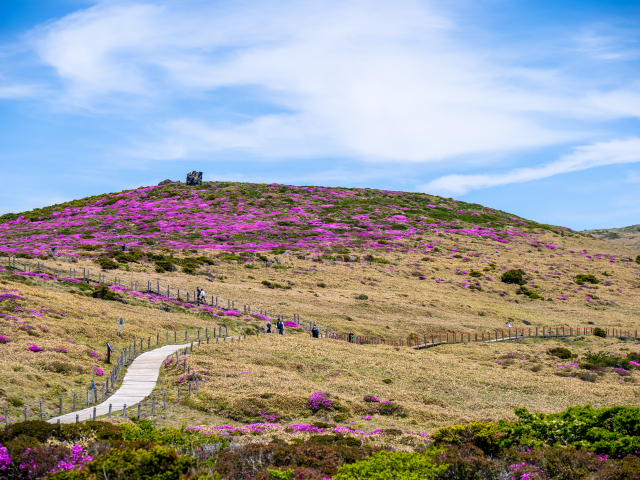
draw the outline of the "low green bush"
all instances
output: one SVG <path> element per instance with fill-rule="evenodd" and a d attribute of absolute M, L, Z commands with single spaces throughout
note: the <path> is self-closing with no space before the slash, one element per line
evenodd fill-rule
<path fill-rule="evenodd" d="M 588 352 L 585 356 L 585 360 L 589 363 L 597 366 L 604 367 L 617 367 L 615 366 L 623 367 L 628 366 L 628 359 L 624 357 L 619 356 L 603 351 L 596 352 Z"/>
<path fill-rule="evenodd" d="M 502 434 L 498 425 L 494 423 L 472 422 L 467 424 L 447 426 L 439 429 L 432 436 L 434 445 L 440 447 L 448 445 L 472 445 L 487 454 L 493 454 L 498 452 L 501 448 L 499 442 Z"/>
<path fill-rule="evenodd" d="M 480 272 L 471 270 L 469 274 L 471 277 L 478 278 L 482 277 L 483 274 Z"/>
<path fill-rule="evenodd" d="M 117 269 L 119 268 L 119 264 L 113 260 L 109 258 L 103 257 L 101 257 L 94 261 L 99 264 L 102 269 L 108 270 L 113 269 Z"/>
<path fill-rule="evenodd" d="M 548 354 L 562 359 L 568 359 L 573 357 L 573 356 L 572 352 L 568 349 L 563 347 L 554 347 L 556 348 L 552 348 L 547 351 Z"/>
<path fill-rule="evenodd" d="M 503 448 L 519 445 L 531 448 L 538 448 L 544 446 L 571 446 L 582 448 L 609 455 L 618 455 L 629 454 L 640 451 L 640 407 L 620 406 L 596 409 L 589 405 L 570 407 L 562 412 L 553 414 L 531 413 L 524 409 L 516 409 L 517 422 L 500 422 L 499 426 L 501 434 L 499 442 Z"/>
<path fill-rule="evenodd" d="M 516 294 L 523 294 L 528 297 L 532 299 L 542 299 L 544 298 L 535 291 L 528 288 L 523 285 L 516 291 Z"/>
<path fill-rule="evenodd" d="M 91 297 L 110 301 L 115 301 L 117 297 L 114 291 L 110 290 L 106 285 L 101 285 L 94 290 Z"/>
<path fill-rule="evenodd" d="M 593 331 L 593 335 L 603 338 L 607 338 L 607 334 L 606 330 L 599 327 L 595 327 Z"/>
<path fill-rule="evenodd" d="M 335 480 L 387 480 L 391 479 L 404 480 L 428 480 L 445 471 L 449 467 L 445 464 L 437 466 L 432 458 L 439 452 L 432 450 L 424 453 L 389 452 L 385 451 L 376 452 L 370 457 L 352 464 L 342 465 L 335 476 Z"/>
<path fill-rule="evenodd" d="M 585 283 L 597 284 L 601 282 L 593 275 L 591 274 L 579 274 L 574 277 L 575 284 L 582 285 Z"/>
<path fill-rule="evenodd" d="M 360 300 L 367 300 L 369 297 L 365 294 L 360 294 L 357 298 Z"/>
<path fill-rule="evenodd" d="M 519 269 L 512 269 L 503 273 L 500 280 L 504 283 L 522 285 L 526 283 L 523 277 L 525 274 L 523 270 Z"/>
<path fill-rule="evenodd" d="M 80 470 L 61 471 L 51 474 L 47 478 L 54 480 L 79 480 L 83 479 L 94 480 L 113 479 L 142 480 L 155 479 L 178 480 L 184 477 L 197 466 L 196 458 L 179 455 L 176 451 L 159 446 L 155 446 L 149 449 L 112 449 L 106 455 L 100 456 L 88 463 Z"/>

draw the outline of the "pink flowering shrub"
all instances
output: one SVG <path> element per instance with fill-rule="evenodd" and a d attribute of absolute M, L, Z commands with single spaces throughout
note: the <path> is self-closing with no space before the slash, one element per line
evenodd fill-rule
<path fill-rule="evenodd" d="M 43 350 L 42 348 L 33 343 L 27 343 L 28 347 L 29 350 L 35 352 L 39 352 Z"/>
<path fill-rule="evenodd" d="M 1 442 L 0 444 L 0 471 L 3 471 L 7 469 L 7 468 L 11 463 L 11 459 L 6 448 L 2 446 Z"/>
<path fill-rule="evenodd" d="M 315 413 L 321 410 L 334 410 L 334 403 L 332 399 L 330 394 L 326 392 L 317 392 L 312 394 L 307 404 L 308 407 Z"/>

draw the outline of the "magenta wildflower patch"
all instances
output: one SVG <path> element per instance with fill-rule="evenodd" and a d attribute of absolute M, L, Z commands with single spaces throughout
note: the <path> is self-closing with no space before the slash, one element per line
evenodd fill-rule
<path fill-rule="evenodd" d="M 308 406 L 314 413 L 321 410 L 333 410 L 334 406 L 331 396 L 328 392 L 317 392 L 312 394 L 307 404 Z"/>

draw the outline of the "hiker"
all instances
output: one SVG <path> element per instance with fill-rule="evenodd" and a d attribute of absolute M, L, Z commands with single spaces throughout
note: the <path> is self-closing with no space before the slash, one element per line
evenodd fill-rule
<path fill-rule="evenodd" d="M 272 325 L 270 321 L 267 324 L 267 328 L 266 333 L 272 333 Z"/>
<path fill-rule="evenodd" d="M 349 332 L 348 337 L 348 342 L 354 343 L 353 342 L 354 338 L 354 334 L 351 332 Z"/>
<path fill-rule="evenodd" d="M 199 306 L 201 294 L 201 291 L 199 287 L 197 287 L 196 292 L 196 301 Z"/>
<path fill-rule="evenodd" d="M 315 338 L 319 338 L 319 330 L 315 324 L 314 323 L 312 330 L 311 329 L 312 337 Z"/>
<path fill-rule="evenodd" d="M 276 324 L 276 325 L 278 332 L 280 335 L 284 335 L 284 324 L 280 318 Z"/>
<path fill-rule="evenodd" d="M 203 302 L 206 306 L 206 295 L 204 291 L 202 290 L 201 289 L 200 293 L 202 301 L 202 304 Z"/>

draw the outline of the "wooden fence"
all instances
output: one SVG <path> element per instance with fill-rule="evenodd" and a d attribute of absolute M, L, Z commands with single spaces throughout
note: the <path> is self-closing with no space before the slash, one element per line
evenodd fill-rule
<path fill-rule="evenodd" d="M 286 321 L 292 320 L 306 329 L 310 330 L 314 324 L 326 334 L 333 333 L 332 329 L 302 317 L 298 314 L 284 314 L 264 309 L 260 309 L 232 300 L 210 295 L 206 302 L 199 301 L 195 291 L 183 290 L 161 283 L 158 279 L 150 280 L 126 280 L 116 277 L 109 277 L 98 269 L 94 272 L 90 269 L 69 267 L 68 274 L 66 269 L 48 266 L 43 262 L 30 263 L 10 256 L 0 256 L 0 265 L 6 265 L 15 270 L 22 272 L 44 273 L 59 278 L 69 278 L 104 285 L 118 286 L 133 292 L 150 293 L 170 299 L 179 299 L 195 305 L 204 305 L 218 308 L 229 311 L 241 309 L 245 314 L 256 313 L 278 320 Z"/>
<path fill-rule="evenodd" d="M 52 399 L 40 400 L 38 419 L 45 420 L 66 414 L 65 409 L 70 412 L 86 408 L 105 401 L 117 390 L 116 386 L 121 380 L 122 370 L 128 366 L 141 354 L 152 349 L 152 336 L 145 340 L 141 338 L 121 349 L 119 357 L 102 385 L 96 384 L 94 389 L 87 389 L 81 398 L 74 392 L 73 397 L 69 399 L 69 405 L 65 407 L 63 395 L 58 398 L 55 412 L 45 411 L 45 404 L 53 401 Z M 180 354 L 184 357 L 193 350 L 194 346 L 200 346 L 204 341 L 208 344 L 215 339 L 216 343 L 229 341 L 231 343 L 246 339 L 247 335 L 217 337 L 214 328 L 213 336 L 209 336 L 209 331 L 206 327 L 205 332 L 201 337 L 201 330 L 197 330 L 192 338 L 191 345 L 175 352 L 176 359 L 175 366 L 182 364 L 183 372 L 189 374 L 191 370 L 184 359 L 180 362 Z M 156 407 L 156 396 L 139 403 L 137 409 L 138 419 L 147 415 L 154 415 Z M 27 421 L 36 414 L 26 404 L 14 417 L 16 421 Z M 188 383 L 188 391 L 186 395 L 190 396 L 194 388 L 199 390 L 199 381 L 194 372 L 192 378 Z M 170 345 L 169 340 L 173 338 L 177 344 L 177 331 L 174 331 L 172 336 L 168 330 L 163 337 L 166 341 L 165 345 Z M 113 410 L 110 403 L 109 408 L 109 418 L 111 418 L 112 411 L 121 411 L 123 416 L 127 416 L 127 406 L 117 407 Z M 9 409 L 5 407 L 4 416 L 4 421 L 7 427 L 12 422 Z M 167 392 L 162 392 L 163 396 L 163 409 L 166 409 L 167 401 Z M 178 387 L 176 396 L 178 402 L 184 395 Z M 160 346 L 160 333 L 156 337 L 156 347 Z M 185 341 L 189 341 L 189 332 L 185 330 Z M 148 406 L 149 410 L 141 410 Z M 96 415 L 94 406 L 94 420 Z M 256 333 L 256 339 L 260 335 Z M 145 351 L 145 342 L 147 347 Z"/>

